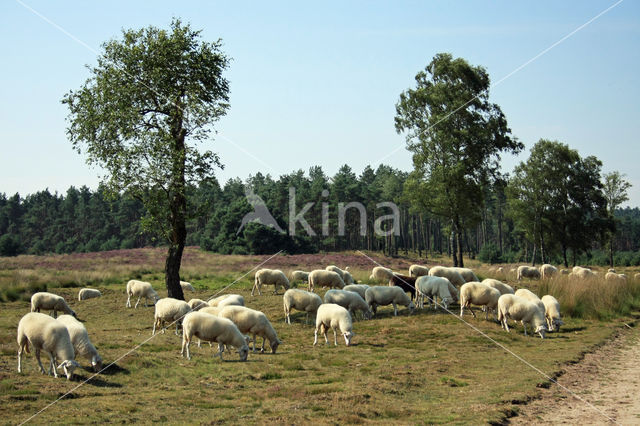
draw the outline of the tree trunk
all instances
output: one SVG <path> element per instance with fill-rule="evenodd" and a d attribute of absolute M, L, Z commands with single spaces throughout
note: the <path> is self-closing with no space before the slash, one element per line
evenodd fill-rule
<path fill-rule="evenodd" d="M 565 268 L 568 268 L 567 252 L 567 248 L 566 245 L 563 244 L 562 246 L 562 250 L 563 254 L 564 264 Z"/>
<path fill-rule="evenodd" d="M 459 229 L 456 235 L 456 239 L 457 239 L 456 243 L 458 250 L 459 257 L 458 260 L 458 265 L 456 266 L 463 267 L 464 267 L 463 258 L 463 252 L 462 237 L 462 233 Z"/>
<path fill-rule="evenodd" d="M 168 293 L 168 297 L 174 298 L 180 300 L 184 300 L 184 296 L 182 288 L 180 285 L 180 277 L 179 273 L 181 265 L 181 260 L 184 248 L 184 244 L 180 245 L 170 245 L 169 247 L 168 254 L 165 265 L 165 281 Z"/>
<path fill-rule="evenodd" d="M 612 268 L 614 267 L 613 254 L 613 236 L 612 234 L 609 244 L 609 262 L 610 268 Z"/>

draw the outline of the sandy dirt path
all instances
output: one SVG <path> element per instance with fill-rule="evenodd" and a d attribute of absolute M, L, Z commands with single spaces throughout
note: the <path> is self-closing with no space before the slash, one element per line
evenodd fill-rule
<path fill-rule="evenodd" d="M 589 354 L 580 362 L 566 367 L 565 372 L 558 380 L 559 383 L 593 405 L 596 409 L 573 396 L 567 391 L 556 385 L 541 390 L 541 398 L 520 407 L 520 415 L 510 419 L 511 424 L 572 424 L 581 425 L 609 424 L 640 425 L 640 326 L 624 332 L 618 337 Z"/>

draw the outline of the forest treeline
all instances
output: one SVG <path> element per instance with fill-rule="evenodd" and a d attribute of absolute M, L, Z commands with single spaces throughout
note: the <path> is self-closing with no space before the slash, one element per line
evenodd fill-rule
<path fill-rule="evenodd" d="M 306 172 L 299 170 L 277 179 L 258 173 L 244 181 L 234 178 L 221 186 L 215 179 L 204 180 L 199 186 L 189 188 L 188 244 L 201 246 L 205 250 L 226 254 L 254 254 L 273 253 L 279 250 L 289 253 L 303 253 L 364 249 L 384 252 L 390 256 L 412 252 L 427 258 L 434 253 L 449 254 L 452 246 L 451 227 L 440 218 L 412 207 L 405 186 L 410 174 L 387 166 L 368 167 L 358 176 L 347 164 L 330 178 L 318 165 Z M 141 202 L 126 193 L 113 197 L 101 187 L 94 191 L 85 186 L 69 188 L 64 195 L 45 190 L 25 196 L 0 194 L 0 255 L 88 252 L 165 245 L 161 234 L 145 227 L 147 214 Z M 477 222 L 464 228 L 463 248 L 466 255 L 488 262 L 541 262 L 540 254 L 535 254 L 533 237 L 528 232 L 515 205 L 511 206 L 507 185 L 494 185 L 487 189 L 485 206 L 478 206 Z M 640 265 L 640 208 L 615 209 L 615 235 L 613 241 L 616 265 Z M 608 239 L 604 232 L 596 232 L 578 247 L 568 247 L 575 252 L 569 263 L 607 264 Z M 254 210 L 247 200 L 247 187 L 264 202 L 284 233 L 251 221 L 241 228 L 243 217 Z M 298 221 L 295 236 L 289 235 L 290 205 L 290 187 L 295 189 L 295 214 L 301 213 L 308 203 L 313 203 L 302 216 L 316 236 L 310 236 Z M 552 235 L 553 229 L 545 230 L 545 261 L 563 263 L 562 249 Z M 345 224 L 342 234 L 338 223 L 340 204 L 361 203 L 366 213 L 365 229 L 360 228 L 361 212 L 349 207 L 344 214 Z M 386 216 L 392 213 L 390 208 L 378 206 L 383 202 L 392 202 L 399 207 L 399 236 L 390 232 L 393 221 Z M 381 229 L 392 235 L 375 235 L 376 220 Z"/>

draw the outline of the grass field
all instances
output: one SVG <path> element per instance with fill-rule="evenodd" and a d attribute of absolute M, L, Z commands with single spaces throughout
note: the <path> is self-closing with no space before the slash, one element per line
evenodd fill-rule
<path fill-rule="evenodd" d="M 290 326 L 284 323 L 281 294 L 274 295 L 268 286 L 261 296 L 250 297 L 252 272 L 225 291 L 242 294 L 248 306 L 266 312 L 283 342 L 276 354 L 250 354 L 247 363 L 238 362 L 237 354 L 226 354 L 224 363 L 213 357 L 208 344 L 199 349 L 193 344 L 191 362 L 180 357 L 181 338 L 168 331 L 135 348 L 151 336 L 153 307 L 125 309 L 125 282 L 132 277 L 150 281 L 163 297 L 163 249 L 145 249 L 82 255 L 0 258 L 0 288 L 5 296 L 0 317 L 0 414 L 2 423 L 18 423 L 31 417 L 68 391 L 73 392 L 32 419 L 36 423 L 142 422 L 199 423 L 229 422 L 270 423 L 482 423 L 503 421 L 520 403 L 536 395 L 537 386 L 548 386 L 548 380 L 456 317 L 441 311 L 423 310 L 410 315 L 404 310 L 395 318 L 391 307 L 381 308 L 373 321 L 355 321 L 353 346 L 313 346 L 313 325 L 304 325 L 304 314 L 295 312 Z M 106 364 L 115 361 L 115 365 L 77 389 L 72 390 L 93 373 L 82 368 L 74 382 L 41 375 L 32 354 L 27 355 L 22 375 L 17 373 L 16 327 L 20 317 L 30 310 L 23 294 L 42 287 L 64 296 L 84 322 Z M 600 344 L 634 318 L 616 317 L 605 320 L 566 318 L 562 332 L 549 334 L 547 340 L 524 336 L 520 325 L 508 335 L 497 323 L 465 316 L 465 321 L 548 375 L 555 376 L 567 362 L 576 362 L 584 352 Z M 183 262 L 183 277 L 195 286 L 196 293 L 185 296 L 207 299 L 261 262 L 268 256 L 217 256 L 189 248 Z M 365 281 L 373 264 L 366 257 L 349 253 L 276 257 L 264 267 L 311 269 L 329 264 L 350 265 L 356 278 Z M 77 302 L 77 286 L 91 285 L 103 291 L 103 298 Z M 414 260 L 375 258 L 379 263 L 404 271 Z M 490 276 L 486 267 L 475 265 L 482 277 Z"/>

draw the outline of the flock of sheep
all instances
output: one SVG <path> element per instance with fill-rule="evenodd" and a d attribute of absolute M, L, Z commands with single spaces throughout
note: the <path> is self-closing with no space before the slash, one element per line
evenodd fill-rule
<path fill-rule="evenodd" d="M 541 298 L 529 290 L 522 288 L 515 291 L 510 285 L 490 277 L 481 282 L 470 268 L 412 265 L 409 269 L 409 275 L 403 275 L 381 266 L 374 267 L 368 282 L 384 282 L 388 285 L 357 284 L 348 270 L 333 266 L 308 272 L 295 270 L 287 277 L 281 270 L 261 269 L 256 272 L 251 295 L 261 294 L 262 285 L 273 285 L 275 295 L 280 287 L 284 288 L 283 302 L 285 322 L 291 324 L 290 314 L 294 310 L 305 312 L 307 323 L 311 314 L 315 317 L 314 346 L 320 332 L 328 343 L 328 329 L 333 330 L 335 346 L 340 333 L 348 347 L 353 336 L 353 322 L 359 312 L 363 319 L 370 319 L 376 315 L 378 306 L 392 305 L 396 316 L 400 305 L 406 307 L 411 314 L 416 307 L 423 308 L 425 298 L 437 308 L 438 304 L 447 310 L 450 303 L 459 301 L 461 318 L 467 308 L 475 318 L 474 305 L 485 309 L 485 320 L 492 311 L 504 330 L 509 331 L 508 319 L 522 322 L 526 336 L 528 325 L 544 339 L 546 331 L 558 331 L 562 323 L 559 303 L 552 295 L 546 295 Z M 276 331 L 264 313 L 245 306 L 244 296 L 236 294 L 227 294 L 207 300 L 192 299 L 187 302 L 171 298 L 160 298 L 150 283 L 131 279 L 126 286 L 127 298 L 126 307 L 131 308 L 131 298 L 137 298 L 134 308 L 145 298 L 145 307 L 151 300 L 155 306 L 152 335 L 159 329 L 164 333 L 166 325 L 176 324 L 175 335 L 182 326 L 182 356 L 191 359 L 190 344 L 193 339 L 218 344 L 218 357 L 231 347 L 236 349 L 242 362 L 247 359 L 251 342 L 255 353 L 258 337 L 262 338 L 262 352 L 268 340 L 271 351 L 275 353 L 280 343 Z M 50 357 L 49 373 L 58 378 L 56 369 L 62 369 L 69 380 L 79 365 L 75 356 L 87 357 L 96 372 L 102 369 L 102 359 L 91 342 L 86 329 L 63 298 L 52 293 L 40 292 L 31 297 L 31 311 L 20 320 L 17 335 L 18 347 L 18 371 L 22 372 L 22 353 L 32 347 L 41 372 L 46 373 L 39 355 L 44 350 Z M 539 269 L 521 265 L 516 272 L 518 278 L 550 278 L 561 271 L 551 265 L 542 265 Z M 78 296 L 79 301 L 101 296 L 99 289 L 80 289 Z M 575 267 L 571 274 L 581 277 L 593 272 L 585 268 Z M 308 282 L 308 290 L 292 288 L 290 282 Z M 607 274 L 607 279 L 627 279 L 611 270 Z M 314 290 L 321 287 L 329 288 L 322 299 Z M 184 291 L 195 291 L 191 284 L 180 281 Z M 40 310 L 52 311 L 52 316 L 41 314 Z M 58 311 L 65 314 L 56 318 Z"/>

